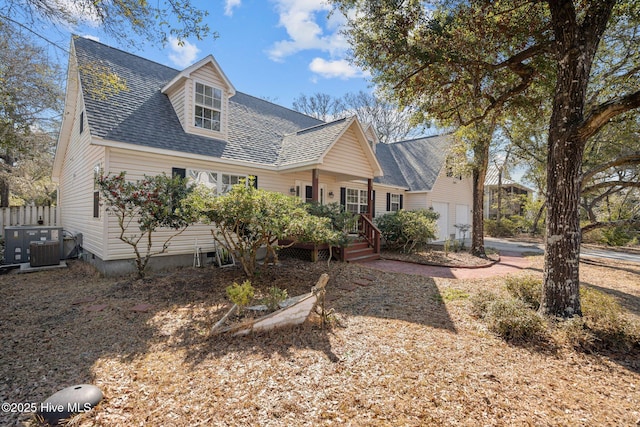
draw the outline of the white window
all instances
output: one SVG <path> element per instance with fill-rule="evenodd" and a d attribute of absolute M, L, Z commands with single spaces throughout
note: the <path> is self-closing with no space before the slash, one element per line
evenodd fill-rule
<path fill-rule="evenodd" d="M 220 193 L 224 194 L 230 191 L 233 185 L 240 183 L 244 179 L 246 185 L 247 179 L 247 175 L 242 175 L 222 174 L 221 186 Z"/>
<path fill-rule="evenodd" d="M 346 210 L 350 212 L 358 214 L 367 213 L 368 209 L 367 198 L 367 190 L 352 189 L 348 188 L 346 191 Z"/>
<path fill-rule="evenodd" d="M 220 195 L 228 193 L 231 189 L 233 185 L 240 183 L 244 179 L 246 184 L 248 182 L 247 175 L 240 175 L 217 172 L 188 169 L 186 175 L 189 180 L 189 183 L 193 185 L 204 185 L 213 191 L 215 195 Z"/>
<path fill-rule="evenodd" d="M 216 131 L 220 131 L 222 104 L 222 90 L 196 82 L 195 87 L 195 126 L 202 128 Z"/>
<path fill-rule="evenodd" d="M 189 169 L 187 173 L 187 177 L 190 184 L 197 185 L 203 185 L 210 189 L 214 191 L 214 194 L 218 194 L 218 174 L 215 172 L 197 170 Z"/>
<path fill-rule="evenodd" d="M 390 194 L 390 211 L 399 211 L 400 209 L 400 195 L 398 194 Z"/>

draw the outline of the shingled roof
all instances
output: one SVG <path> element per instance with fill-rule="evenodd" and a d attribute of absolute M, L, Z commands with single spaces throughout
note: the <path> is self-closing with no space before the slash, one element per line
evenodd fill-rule
<path fill-rule="evenodd" d="M 450 136 L 445 135 L 421 138 L 388 144 L 377 144 L 376 149 L 376 155 L 385 175 L 375 178 L 375 182 L 404 187 L 412 191 L 431 191 L 440 172 L 445 163 L 452 141 Z"/>
<path fill-rule="evenodd" d="M 242 161 L 275 167 L 284 167 L 318 161 L 340 134 L 353 124 L 355 118 L 346 118 L 327 123 L 295 111 L 237 91 L 229 100 L 228 141 L 192 134 L 185 132 L 169 99 L 162 91 L 167 84 L 180 75 L 180 71 L 89 39 L 74 37 L 72 42 L 75 50 L 83 92 L 86 116 L 92 135 L 107 140 L 236 161 Z M 417 139 L 389 144 L 377 144 L 376 157 L 384 172 L 384 176 L 375 178 L 375 182 L 407 188 L 414 191 L 431 190 L 441 168 L 444 164 L 450 141 L 448 135 Z M 125 83 L 126 88 L 109 94 L 93 93 L 90 88 L 98 86 L 91 80 L 106 73 L 114 73 Z"/>
<path fill-rule="evenodd" d="M 288 161 L 298 157 L 301 150 L 316 153 L 329 144 L 320 134 L 297 141 L 298 147 L 294 150 L 284 144 L 285 136 L 295 134 L 299 131 L 327 124 L 322 121 L 261 99 L 239 92 L 229 99 L 229 107 L 229 140 L 226 141 L 185 133 L 168 97 L 161 92 L 162 88 L 181 72 L 180 71 L 85 38 L 76 37 L 73 41 L 76 53 L 84 95 L 86 115 L 92 135 L 110 140 L 225 159 L 252 162 L 267 165 L 278 165 L 281 152 Z M 97 75 L 106 71 L 114 73 L 126 84 L 126 89 L 104 96 L 90 91 L 92 80 Z M 307 145 L 298 146 L 301 140 Z"/>

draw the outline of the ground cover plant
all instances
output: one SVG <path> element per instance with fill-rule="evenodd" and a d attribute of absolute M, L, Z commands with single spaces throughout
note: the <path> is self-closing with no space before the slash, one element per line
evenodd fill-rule
<path fill-rule="evenodd" d="M 323 329 L 317 319 L 297 328 L 244 337 L 210 336 L 210 327 L 232 307 L 225 288 L 246 279 L 241 268 L 186 268 L 141 279 L 109 279 L 101 277 L 85 264 L 71 261 L 68 270 L 0 276 L 0 298 L 4 303 L 0 315 L 0 399 L 4 402 L 40 402 L 59 389 L 79 383 L 93 383 L 102 389 L 105 399 L 92 411 L 73 418 L 73 426 L 192 425 L 256 425 L 279 426 L 328 425 L 378 426 L 397 425 L 418 426 L 535 425 L 608 426 L 635 425 L 640 419 L 640 353 L 630 349 L 583 348 L 560 343 L 551 347 L 518 345 L 505 340 L 489 330 L 486 323 L 472 314 L 472 299 L 483 290 L 508 298 L 504 277 L 470 280 L 443 279 L 379 272 L 358 264 L 305 262 L 283 258 L 278 266 L 267 266 L 251 279 L 256 299 L 266 298 L 273 285 L 293 296 L 308 292 L 322 272 L 330 275 L 325 302 L 332 315 Z M 614 299 L 629 321 L 640 321 L 640 266 L 607 261 L 582 265 L 583 284 Z M 37 426 L 31 414 L 0 413 L 0 426 Z M 541 276 L 542 257 L 534 257 L 522 277 Z"/>

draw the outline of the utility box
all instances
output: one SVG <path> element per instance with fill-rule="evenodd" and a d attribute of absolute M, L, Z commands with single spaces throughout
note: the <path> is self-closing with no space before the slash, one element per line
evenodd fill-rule
<path fill-rule="evenodd" d="M 63 250 L 62 227 L 36 226 L 13 226 L 5 228 L 4 232 L 5 242 L 5 263 L 10 264 L 25 263 L 30 261 L 30 242 L 55 241 L 58 245 L 59 257 L 61 257 Z"/>
<path fill-rule="evenodd" d="M 37 267 L 55 265 L 59 265 L 61 253 L 60 246 L 60 242 L 53 240 L 46 240 L 44 241 L 32 241 L 30 244 L 30 263 L 31 267 Z"/>

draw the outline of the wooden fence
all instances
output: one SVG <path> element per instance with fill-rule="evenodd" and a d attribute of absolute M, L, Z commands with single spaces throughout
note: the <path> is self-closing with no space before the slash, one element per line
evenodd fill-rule
<path fill-rule="evenodd" d="M 56 226 L 60 225 L 59 207 L 41 206 L 20 206 L 16 207 L 0 208 L 0 235 L 4 235 L 4 228 L 9 226 L 26 225 L 35 225 Z M 38 221 L 42 221 L 41 225 Z"/>

